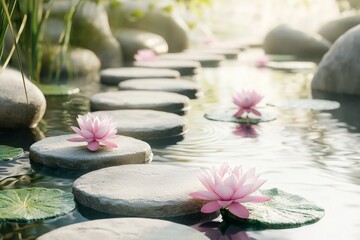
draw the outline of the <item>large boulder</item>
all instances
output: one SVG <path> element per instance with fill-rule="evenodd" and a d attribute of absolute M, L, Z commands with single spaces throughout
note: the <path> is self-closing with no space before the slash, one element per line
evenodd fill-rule
<path fill-rule="evenodd" d="M 329 22 L 320 27 L 319 31 L 318 29 L 318 34 L 320 35 L 329 41 L 333 43 L 342 35 L 350 29 L 360 24 L 360 15 L 355 15 L 353 16 L 343 17 Z"/>
<path fill-rule="evenodd" d="M 122 28 L 122 29 L 117 30 L 114 34 L 117 39 L 120 43 L 122 47 L 124 60 L 126 62 L 130 62 L 134 61 L 134 56 L 138 50 L 143 49 L 150 49 L 158 54 L 163 54 L 168 52 L 168 45 L 164 38 L 157 34 L 145 31 L 133 29 Z"/>
<path fill-rule="evenodd" d="M 179 52 L 187 48 L 188 48 L 189 41 L 187 33 L 188 28 L 185 22 L 177 12 L 175 8 L 170 11 L 166 11 L 163 9 L 152 5 L 148 7 L 149 1 L 122 1 L 119 6 L 110 5 L 108 8 L 108 13 L 110 25 L 114 32 L 121 27 L 129 28 L 133 28 L 155 33 L 163 37 L 167 41 L 169 48 L 169 52 Z"/>
<path fill-rule="evenodd" d="M 360 60 L 360 25 L 350 30 L 337 40 L 328 53 L 324 56 L 319 65 L 318 70 L 315 75 L 312 82 L 312 88 L 314 89 L 337 93 L 343 93 L 360 95 L 360 70 L 359 66 Z"/>
<path fill-rule="evenodd" d="M 12 69 L 3 69 L 0 73 L 0 82 L 1 88 L 0 93 L 0 129 L 27 128 L 31 128 L 36 127 L 38 123 L 42 118 L 46 109 L 46 101 L 42 92 L 26 78 L 25 82 L 28 98 L 28 103 L 27 101 L 24 89 L 22 77 L 21 73 Z"/>
<path fill-rule="evenodd" d="M 63 57 L 59 46 L 48 46 L 43 48 L 42 65 L 41 73 L 45 76 L 49 74 L 55 75 L 59 73 L 60 78 L 71 76 L 75 76 L 82 77 L 98 73 L 101 67 L 100 59 L 90 50 L 76 47 L 70 48 L 68 53 Z"/>
<path fill-rule="evenodd" d="M 70 39 L 70 44 L 76 46 L 89 49 L 97 55 L 101 61 L 102 68 L 117 67 L 122 66 L 122 57 L 121 46 L 112 33 L 109 25 L 107 13 L 105 7 L 101 4 L 97 4 L 90 1 L 83 1 L 77 8 L 73 18 Z M 64 30 L 64 16 L 69 11 L 72 6 L 72 1 L 65 1 L 57 0 L 52 4 L 50 17 L 46 22 L 44 32 L 45 41 L 49 41 L 53 43 L 57 43 L 61 34 Z"/>
<path fill-rule="evenodd" d="M 282 55 L 293 55 L 300 58 L 318 58 L 323 56 L 329 49 L 331 45 L 327 40 L 323 39 L 320 35 L 314 34 L 308 34 L 304 32 L 294 29 L 286 25 L 280 25 L 272 30 L 266 35 L 263 46 L 265 51 L 267 54 Z"/>

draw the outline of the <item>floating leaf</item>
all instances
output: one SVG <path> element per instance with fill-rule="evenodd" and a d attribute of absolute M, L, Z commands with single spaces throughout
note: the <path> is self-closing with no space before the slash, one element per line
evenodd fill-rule
<path fill-rule="evenodd" d="M 23 149 L 21 148 L 16 148 L 4 145 L 0 145 L 0 162 L 3 161 L 11 160 L 15 158 L 17 158 L 23 155 Z"/>
<path fill-rule="evenodd" d="M 233 108 L 231 109 L 223 109 L 213 112 L 205 114 L 205 118 L 216 121 L 232 122 L 244 124 L 257 124 L 260 122 L 266 122 L 271 121 L 276 119 L 277 118 L 273 115 L 269 113 L 262 111 L 261 110 L 262 117 L 257 119 L 247 118 L 238 118 L 234 117 L 235 112 L 236 114 L 237 109 Z"/>
<path fill-rule="evenodd" d="M 226 210 L 222 210 L 222 214 L 225 221 L 239 224 L 243 226 L 260 229 L 269 228 L 276 229 L 287 228 L 291 228 L 313 223 L 319 221 L 324 215 L 324 210 L 313 203 L 297 195 L 291 194 L 275 188 L 261 191 L 262 195 L 270 197 L 271 201 L 259 204 L 250 203 L 244 204 L 250 212 L 250 216 L 249 219 L 242 219 L 238 218 Z"/>
<path fill-rule="evenodd" d="M 336 109 L 340 107 L 340 103 L 335 101 L 324 100 L 316 99 L 295 99 L 291 100 L 288 100 L 281 103 L 277 106 L 284 108 L 302 109 L 315 110 L 332 110 Z"/>
<path fill-rule="evenodd" d="M 38 84 L 37 87 L 42 91 L 45 96 L 57 96 L 66 95 L 70 95 L 74 94 L 79 93 L 80 89 L 78 88 L 73 87 L 64 85 L 45 84 Z"/>
<path fill-rule="evenodd" d="M 298 62 L 294 61 L 292 62 L 270 62 L 266 64 L 266 67 L 278 70 L 289 72 L 312 71 L 315 69 L 316 66 L 317 65 L 311 62 Z"/>
<path fill-rule="evenodd" d="M 271 61 L 280 61 L 278 62 L 285 61 L 294 61 L 296 60 L 296 56 L 292 55 L 268 55 L 268 57 L 269 57 Z"/>
<path fill-rule="evenodd" d="M 58 189 L 34 188 L 27 188 L 23 189 L 18 189 L 4 190 L 0 191 L 0 221 L 24 222 L 47 219 L 67 214 L 75 208 L 75 203 L 73 199 L 73 195 Z"/>

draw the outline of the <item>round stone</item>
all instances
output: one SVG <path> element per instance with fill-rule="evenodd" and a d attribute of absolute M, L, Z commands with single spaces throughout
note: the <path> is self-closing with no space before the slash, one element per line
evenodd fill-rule
<path fill-rule="evenodd" d="M 185 96 L 179 94 L 166 92 L 156 91 L 115 91 L 113 92 L 108 92 L 100 93 L 93 95 L 90 99 L 91 108 L 93 111 L 104 110 L 111 110 L 134 109 L 143 109 L 156 110 L 175 113 L 180 114 L 184 114 L 189 108 L 189 98 Z"/>
<path fill-rule="evenodd" d="M 110 149 L 102 148 L 96 152 L 92 152 L 88 150 L 85 142 L 69 142 L 67 139 L 78 135 L 65 135 L 46 138 L 33 144 L 30 148 L 30 160 L 51 167 L 58 167 L 72 169 L 98 169 L 113 166 L 127 164 L 140 164 L 149 163 L 152 159 L 153 154 L 149 145 L 142 141 L 132 138 L 123 136 L 119 136 L 112 141 L 118 145 L 118 148 Z"/>
<path fill-rule="evenodd" d="M 101 80 L 102 83 L 112 85 L 116 85 L 125 80 L 137 78 L 180 78 L 180 74 L 178 71 L 167 69 L 158 68 L 156 69 L 146 68 L 134 67 L 131 67 L 127 68 L 111 68 L 105 69 L 100 72 Z"/>
<path fill-rule="evenodd" d="M 241 50 L 236 49 L 226 48 L 220 48 L 210 47 L 208 48 L 201 48 L 187 49 L 186 52 L 196 54 L 202 54 L 204 53 L 221 55 L 225 57 L 226 59 L 233 60 L 238 58 L 239 52 Z"/>
<path fill-rule="evenodd" d="M 184 52 L 182 53 L 174 53 L 166 54 L 159 56 L 159 59 L 172 60 L 191 60 L 200 62 L 200 64 L 204 67 L 218 67 L 221 61 L 225 59 L 224 56 L 215 54 L 205 53 L 190 53 Z"/>
<path fill-rule="evenodd" d="M 136 79 L 124 81 L 119 84 L 119 90 L 135 90 L 158 91 L 172 92 L 184 95 L 190 98 L 195 98 L 199 92 L 199 85 L 192 81 L 187 80 L 167 79 L 152 79 Z"/>
<path fill-rule="evenodd" d="M 119 134 L 132 137 L 143 140 L 160 139 L 164 138 L 168 138 L 178 136 L 184 134 L 187 130 L 187 122 L 186 118 L 177 115 L 172 113 L 163 112 L 150 110 L 117 110 L 115 111 L 101 111 L 92 113 L 95 115 L 107 116 L 115 123 Z"/>
<path fill-rule="evenodd" d="M 156 60 L 152 61 L 140 61 L 134 62 L 135 67 L 155 68 L 155 69 L 164 68 L 175 70 L 179 72 L 182 76 L 186 76 L 193 75 L 197 73 L 201 66 L 199 62 L 190 60 L 176 60 L 171 61 L 161 60 Z"/>
<path fill-rule="evenodd" d="M 142 239 L 143 240 L 167 240 L 170 236 L 172 240 L 204 240 L 209 239 L 202 233 L 190 227 L 167 221 L 154 219 L 136 218 L 115 218 L 111 219 L 105 219 L 83 222 L 62 227 L 54 230 L 39 237 L 38 240 L 63 240 L 74 239 L 81 240 L 96 239 L 117 240 L 121 239 L 132 240 Z"/>
<path fill-rule="evenodd" d="M 149 165 L 126 165 L 97 170 L 84 175 L 77 179 L 73 185 L 73 192 L 75 197 L 79 203 L 89 208 L 102 212 L 124 216 L 145 217 L 173 217 L 199 213 L 201 208 L 205 202 L 202 200 L 191 198 L 188 194 L 195 191 L 205 190 L 198 178 L 199 169 L 187 168 L 175 166 L 163 165 Z"/>

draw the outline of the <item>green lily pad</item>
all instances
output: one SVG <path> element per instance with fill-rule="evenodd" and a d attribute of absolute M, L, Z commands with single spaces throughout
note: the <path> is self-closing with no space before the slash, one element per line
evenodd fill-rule
<path fill-rule="evenodd" d="M 208 113 L 204 115 L 207 119 L 216 121 L 231 122 L 245 124 L 257 124 L 261 122 L 266 122 L 271 121 L 276 119 L 276 116 L 272 114 L 266 112 L 260 109 L 257 109 L 262 113 L 261 118 L 239 118 L 233 117 L 237 110 L 238 109 L 232 108 L 228 109 L 224 109 L 218 110 L 214 112 Z"/>
<path fill-rule="evenodd" d="M 292 55 L 268 55 L 268 57 L 269 57 L 271 61 L 276 61 L 280 62 L 285 61 L 294 61 L 296 60 L 296 56 Z"/>
<path fill-rule="evenodd" d="M 18 189 L 4 190 L 0 191 L 0 221 L 24 222 L 47 219 L 67 214 L 75 208 L 75 203 L 72 194 L 58 189 L 36 188 L 26 188 L 24 189 Z"/>
<path fill-rule="evenodd" d="M 332 110 L 336 109 L 340 107 L 340 103 L 335 101 L 324 100 L 316 99 L 291 99 L 293 100 L 288 100 L 281 103 L 277 106 L 284 108 L 291 109 L 298 109 L 315 110 L 319 110 L 317 111 L 324 110 Z"/>
<path fill-rule="evenodd" d="M 59 96 L 70 95 L 75 94 L 80 92 L 80 89 L 78 88 L 65 85 L 46 84 L 37 84 L 37 87 L 42 91 L 45 96 Z"/>
<path fill-rule="evenodd" d="M 4 145 L 0 145 L 0 162 L 2 161 L 6 161 L 11 160 L 15 158 L 17 158 L 23 155 L 23 153 L 24 153 L 22 148 L 16 148 Z"/>
<path fill-rule="evenodd" d="M 276 188 L 272 188 L 274 189 L 260 190 L 262 195 L 270 197 L 271 201 L 259 204 L 251 203 L 244 204 L 250 212 L 250 216 L 249 219 L 242 219 L 235 216 L 227 210 L 222 209 L 221 212 L 225 221 L 237 224 L 245 227 L 261 229 L 278 229 L 299 227 L 300 226 L 317 222 L 324 216 L 324 210 L 313 203 L 300 196 L 285 192 Z"/>
<path fill-rule="evenodd" d="M 289 72 L 297 72 L 308 71 L 312 71 L 315 69 L 316 65 L 315 63 L 309 62 L 292 61 L 290 62 L 270 62 L 266 64 L 266 67 L 276 70 L 279 70 Z"/>

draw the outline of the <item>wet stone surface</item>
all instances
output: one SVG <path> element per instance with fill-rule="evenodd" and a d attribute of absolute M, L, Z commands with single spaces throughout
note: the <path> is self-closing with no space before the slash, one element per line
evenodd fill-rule
<path fill-rule="evenodd" d="M 43 165 L 54 168 L 58 167 L 72 169 L 98 169 L 113 166 L 127 164 L 140 164 L 149 163 L 152 159 L 152 154 L 150 146 L 144 142 L 133 138 L 122 136 L 113 139 L 113 142 L 117 144 L 119 148 L 109 149 L 103 147 L 99 150 L 95 152 L 92 152 L 87 149 L 85 142 L 70 142 L 66 140 L 69 138 L 74 137 L 78 135 L 61 135 L 63 136 L 50 137 L 37 142 L 30 147 L 30 160 Z"/>

